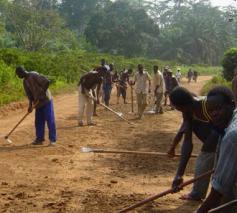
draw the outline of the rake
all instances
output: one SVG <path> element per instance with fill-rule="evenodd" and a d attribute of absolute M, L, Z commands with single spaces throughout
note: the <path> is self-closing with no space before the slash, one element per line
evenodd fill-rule
<path fill-rule="evenodd" d="M 119 112 L 117 112 L 111 108 L 102 103 L 99 103 L 99 105 L 100 105 L 107 109 L 111 112 L 118 116 L 119 118 L 127 122 L 128 124 L 133 125 L 135 125 L 127 119 L 123 117 L 123 113 Z M 87 95 L 88 97 L 95 101 L 97 101 L 96 98 L 90 95 Z"/>
<path fill-rule="evenodd" d="M 145 155 L 162 156 L 166 156 L 167 158 L 168 154 L 167 153 L 159 152 L 153 152 L 137 151 L 120 150 L 113 150 L 97 149 L 89 147 L 82 147 L 81 150 L 82 153 L 106 153 L 123 154 L 141 154 Z M 178 157 L 182 156 L 179 154 L 177 154 L 173 157 Z M 191 155 L 191 157 L 197 157 L 197 155 Z"/>

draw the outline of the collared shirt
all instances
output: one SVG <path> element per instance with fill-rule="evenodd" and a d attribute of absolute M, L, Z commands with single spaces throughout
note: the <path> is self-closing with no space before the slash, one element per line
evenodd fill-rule
<path fill-rule="evenodd" d="M 142 74 L 141 75 L 138 71 L 135 75 L 136 88 L 135 89 L 136 93 L 138 94 L 142 93 L 143 94 L 147 94 L 148 92 L 147 80 L 148 81 L 150 81 L 151 78 L 149 74 L 145 71 L 144 70 Z"/>
<path fill-rule="evenodd" d="M 165 87 L 164 83 L 164 79 L 162 74 L 158 69 L 158 72 L 157 73 L 153 75 L 153 87 L 155 91 L 156 87 L 158 87 L 157 92 L 158 93 L 163 93 L 164 91 L 164 87 Z"/>
<path fill-rule="evenodd" d="M 42 106 L 51 100 L 52 98 L 51 94 L 48 88 L 49 82 L 49 80 L 45 77 L 36 72 L 33 71 L 28 73 L 27 77 L 24 78 L 23 83 L 24 89 L 27 96 L 29 100 L 35 104 L 37 104 L 36 108 L 38 108 Z"/>
<path fill-rule="evenodd" d="M 237 187 L 236 185 L 237 183 L 237 110 L 235 110 L 231 121 L 229 125 L 225 130 L 225 134 L 224 135 L 221 139 L 219 143 L 219 154 L 216 166 L 215 171 L 212 178 L 212 187 L 217 191 L 224 195 L 233 195 Z"/>

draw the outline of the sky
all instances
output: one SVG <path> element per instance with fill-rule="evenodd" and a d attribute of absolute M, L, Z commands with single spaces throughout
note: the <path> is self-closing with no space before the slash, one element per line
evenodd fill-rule
<path fill-rule="evenodd" d="M 213 6 L 226 6 L 233 5 L 237 6 L 237 1 L 231 0 L 210 0 Z"/>

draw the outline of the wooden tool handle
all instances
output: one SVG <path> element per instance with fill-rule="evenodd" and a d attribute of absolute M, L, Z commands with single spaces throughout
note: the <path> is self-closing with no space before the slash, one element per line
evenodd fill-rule
<path fill-rule="evenodd" d="M 208 212 L 208 213 L 219 212 L 221 210 L 225 209 L 227 207 L 236 206 L 237 204 L 237 199 L 232 201 L 231 201 L 220 206 L 209 211 Z"/>
<path fill-rule="evenodd" d="M 8 138 L 12 133 L 20 124 L 30 113 L 28 111 L 20 120 L 13 128 L 5 137 L 5 139 L 9 139 Z"/>
<path fill-rule="evenodd" d="M 173 193 L 175 192 L 175 188 L 171 188 L 163 192 L 156 195 L 152 196 L 137 203 L 130 206 L 119 211 L 117 212 L 120 213 L 125 213 L 130 211 L 147 203 L 154 200 L 164 196 L 168 194 Z M 205 177 L 210 176 L 213 172 L 215 170 L 211 170 L 195 178 L 190 179 L 190 180 L 183 183 L 178 187 L 181 189 L 186 186 L 191 184 Z"/>
<path fill-rule="evenodd" d="M 159 152 L 152 152 L 140 151 L 136 151 L 120 150 L 108 150 L 98 149 L 94 149 L 93 152 L 96 153 L 108 153 L 123 154 L 142 154 L 147 155 L 162 156 L 167 156 L 168 158 L 168 154 L 167 153 Z M 178 157 L 182 156 L 180 154 L 176 154 L 175 156 L 174 154 L 174 157 Z M 192 155 L 190 156 L 192 157 L 196 157 L 198 156 L 194 154 Z"/>

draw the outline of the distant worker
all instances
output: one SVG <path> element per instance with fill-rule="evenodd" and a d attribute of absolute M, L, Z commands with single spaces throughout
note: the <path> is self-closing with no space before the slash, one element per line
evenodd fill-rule
<path fill-rule="evenodd" d="M 103 82 L 103 93 L 104 97 L 103 95 L 105 105 L 108 106 L 109 106 L 109 104 L 112 88 L 112 74 L 111 74 L 114 68 L 112 63 L 111 65 L 110 63 L 109 67 L 109 71 L 108 69 L 104 77 Z"/>
<path fill-rule="evenodd" d="M 180 68 L 178 68 L 176 73 L 175 76 L 178 82 L 180 83 L 181 81 L 182 76 Z"/>
<path fill-rule="evenodd" d="M 99 94 L 104 75 L 105 75 L 107 71 L 105 67 L 101 67 L 96 68 L 96 70 L 91 71 L 82 76 L 78 84 L 79 100 L 79 109 L 78 124 L 79 126 L 83 126 L 83 120 L 84 110 L 86 106 L 87 125 L 95 125 L 92 121 L 93 111 L 93 102 L 96 101 L 99 103 Z M 96 94 L 95 91 L 94 91 L 96 88 Z"/>
<path fill-rule="evenodd" d="M 119 103 L 119 99 L 121 95 L 122 95 L 124 102 L 124 104 L 127 104 L 126 98 L 128 83 L 129 85 L 129 78 L 132 73 L 132 69 L 127 69 L 129 70 L 124 70 L 121 74 L 119 81 L 118 79 L 117 90 L 118 88 L 117 97 L 117 103 Z"/>
<path fill-rule="evenodd" d="M 155 101 L 156 105 L 155 112 L 156 114 L 160 113 L 161 115 L 163 112 L 162 101 L 164 96 L 165 86 L 164 79 L 162 73 L 160 71 L 158 66 L 156 64 L 153 68 L 153 73 L 154 71 L 153 78 L 153 85 Z"/>
<path fill-rule="evenodd" d="M 140 120 L 143 116 L 144 111 L 147 105 L 147 94 L 151 92 L 151 78 L 149 74 L 145 71 L 142 64 L 139 64 L 138 67 L 138 71 L 135 75 L 135 81 L 132 83 L 137 85 L 136 86 L 135 91 L 137 96 L 138 112 L 138 117 Z M 149 86 L 148 88 L 147 83 L 148 81 Z"/>
<path fill-rule="evenodd" d="M 42 75 L 38 73 L 33 71 L 28 73 L 22 66 L 16 68 L 16 74 L 19 78 L 23 79 L 23 83 L 24 89 L 29 100 L 28 112 L 31 113 L 34 107 L 36 109 L 35 114 L 35 119 L 36 139 L 32 143 L 32 145 L 40 145 L 44 143 L 45 137 L 45 123 L 47 122 L 49 132 L 49 136 L 50 144 L 53 145 L 56 143 L 56 131 L 54 111 L 53 102 L 51 94 L 48 88 L 50 83 L 48 79 Z"/>
<path fill-rule="evenodd" d="M 166 107 L 168 99 L 170 94 L 173 90 L 175 87 L 179 86 L 179 84 L 177 80 L 173 75 L 172 70 L 168 69 L 167 71 L 167 75 L 165 83 L 166 90 L 165 93 L 165 102 L 164 104 Z M 172 110 L 173 108 L 173 106 L 172 108 L 171 103 L 168 104 L 171 106 Z"/>
<path fill-rule="evenodd" d="M 198 74 L 198 73 L 195 69 L 193 72 L 193 78 L 194 82 L 197 82 Z"/>
<path fill-rule="evenodd" d="M 191 68 L 190 68 L 187 74 L 188 82 L 189 83 L 190 83 L 193 77 L 193 72 Z"/>

